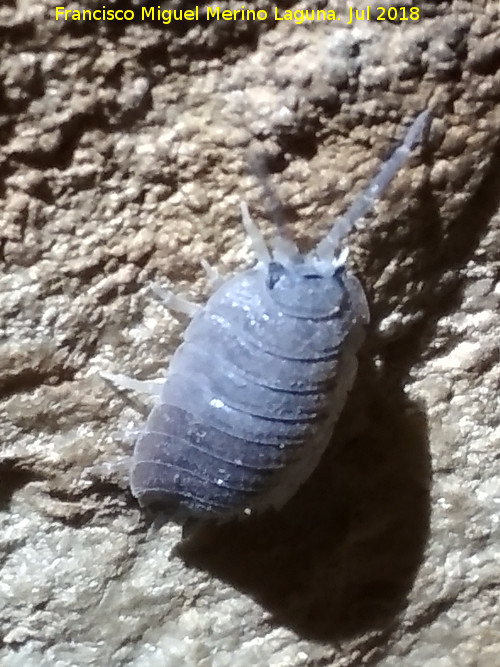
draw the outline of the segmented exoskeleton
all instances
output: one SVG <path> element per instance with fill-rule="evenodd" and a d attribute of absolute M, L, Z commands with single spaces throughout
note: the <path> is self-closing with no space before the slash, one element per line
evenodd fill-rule
<path fill-rule="evenodd" d="M 160 288 L 154 289 L 169 307 L 188 313 L 192 318 L 184 334 L 184 340 L 173 355 L 165 378 L 159 384 L 139 382 L 120 375 L 102 374 L 122 387 L 141 390 L 157 387 L 158 399 L 136 444 L 131 467 L 131 490 L 141 505 L 159 504 L 176 520 L 201 517 L 224 519 L 282 506 L 309 476 L 325 450 L 356 373 L 358 352 L 369 315 L 363 288 L 346 266 L 346 251 L 341 249 L 342 240 L 379 197 L 421 137 L 430 113 L 423 111 L 414 121 L 402 142 L 369 185 L 313 250 L 303 256 L 291 241 L 278 234 L 271 253 L 242 203 L 243 224 L 252 242 L 257 261 L 254 267 L 224 281 L 218 278 L 219 285 L 203 307 L 191 304 Z"/>

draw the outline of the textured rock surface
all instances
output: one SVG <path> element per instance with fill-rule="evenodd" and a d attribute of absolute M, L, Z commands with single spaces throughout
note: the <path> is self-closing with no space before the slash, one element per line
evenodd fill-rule
<path fill-rule="evenodd" d="M 1 186 L 0 249 L 0 500 L 0 663 L 6 667 L 105 665 L 163 666 L 316 665 L 491 666 L 500 662 L 498 543 L 499 464 L 500 298 L 500 18 L 497 0 L 420 2 L 420 22 L 361 22 L 348 26 L 345 2 L 329 2 L 343 19 L 333 24 L 280 22 L 121 23 L 55 22 L 53 1 L 19 2 L 0 7 L 0 160 Z M 178 342 L 183 327 L 147 295 L 146 282 L 155 278 L 201 300 L 207 288 L 199 263 L 202 256 L 226 273 L 241 268 L 250 259 L 239 224 L 237 201 L 243 195 L 265 229 L 259 189 L 246 172 L 248 150 L 266 150 L 296 238 L 305 244 L 320 237 L 378 165 L 417 111 L 428 106 L 435 114 L 427 143 L 395 181 L 376 214 L 351 237 L 351 259 L 369 294 L 373 319 L 358 381 L 335 436 L 335 443 L 310 481 L 281 514 L 209 532 L 176 549 L 180 529 L 168 524 L 152 535 L 133 501 L 113 480 L 101 482 L 92 471 L 129 451 L 112 434 L 141 422 L 143 404 L 115 393 L 94 374 L 97 367 L 144 377 L 155 376 Z M 89 0 L 68 9 L 100 6 Z M 280 1 L 280 11 L 302 5 Z"/>

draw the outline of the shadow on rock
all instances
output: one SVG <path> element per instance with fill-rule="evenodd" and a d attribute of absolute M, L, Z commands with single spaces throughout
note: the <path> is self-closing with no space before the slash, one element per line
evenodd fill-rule
<path fill-rule="evenodd" d="M 341 450 L 330 447 L 314 474 L 282 511 L 236 523 L 219 526 L 202 526 L 177 546 L 176 552 L 188 566 L 201 569 L 252 596 L 270 612 L 275 622 L 289 627 L 303 637 L 332 641 L 375 629 L 389 629 L 404 607 L 422 558 L 428 531 L 430 472 L 426 421 L 421 412 L 401 394 L 387 390 L 378 383 L 377 390 L 365 404 L 370 405 L 362 431 Z M 356 422 L 357 408 L 354 404 L 360 393 L 360 380 L 336 432 L 337 439 L 346 424 Z"/>

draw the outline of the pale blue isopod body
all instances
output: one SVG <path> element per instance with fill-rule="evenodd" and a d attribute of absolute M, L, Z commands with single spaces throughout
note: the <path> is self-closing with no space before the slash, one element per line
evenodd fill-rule
<path fill-rule="evenodd" d="M 197 307 L 163 291 L 168 306 L 187 311 L 192 317 L 158 392 L 158 399 L 135 446 L 131 469 L 130 489 L 141 505 L 159 505 L 174 519 L 203 518 L 226 519 L 278 508 L 288 501 L 315 468 L 331 438 L 334 426 L 356 375 L 358 355 L 369 313 L 363 289 L 345 265 L 346 253 L 340 251 L 341 241 L 381 194 L 421 136 L 430 114 L 423 112 L 414 120 L 405 138 L 373 180 L 315 249 L 302 256 L 293 243 L 278 236 L 271 254 L 242 204 L 243 221 L 257 255 L 257 265 L 221 283 L 203 307 Z M 135 389 L 145 388 L 138 382 L 121 376 L 104 374 L 120 385 Z"/>

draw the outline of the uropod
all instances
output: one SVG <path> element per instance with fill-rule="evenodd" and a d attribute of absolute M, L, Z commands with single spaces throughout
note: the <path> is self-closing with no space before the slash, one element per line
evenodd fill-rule
<path fill-rule="evenodd" d="M 216 288 L 204 306 L 195 305 L 157 286 L 153 289 L 169 308 L 187 313 L 192 318 L 163 378 L 153 381 L 138 381 L 123 375 L 102 372 L 103 376 L 122 388 L 155 393 L 157 400 L 135 445 L 130 468 L 130 489 L 141 506 L 159 506 L 168 518 L 181 523 L 200 518 L 224 520 L 282 507 L 312 473 L 331 438 L 334 427 L 356 375 L 358 354 L 369 315 L 363 288 L 346 266 L 347 251 L 341 247 L 343 239 L 372 207 L 421 138 L 431 114 L 424 110 L 414 119 L 403 140 L 377 174 L 314 249 L 302 255 L 292 241 L 278 235 L 270 252 L 243 203 L 242 218 L 256 257 L 255 266 L 223 281 L 207 266 Z"/>

